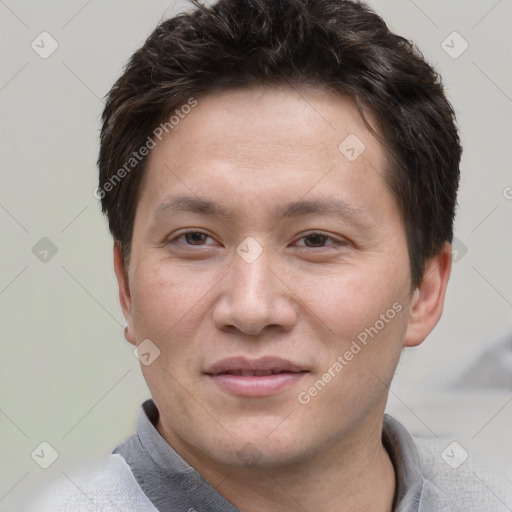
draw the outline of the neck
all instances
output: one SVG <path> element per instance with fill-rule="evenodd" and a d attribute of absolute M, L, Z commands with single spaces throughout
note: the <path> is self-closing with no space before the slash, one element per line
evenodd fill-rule
<path fill-rule="evenodd" d="M 202 475 L 202 477 L 230 502 L 243 512 L 283 512 L 291 510 L 305 511 L 320 510 L 324 512 L 339 512 L 348 510 L 356 512 L 391 512 L 395 490 L 395 475 L 392 463 L 381 441 L 382 421 L 378 425 L 363 429 L 359 426 L 357 433 L 346 435 L 337 443 L 298 463 L 276 467 L 247 467 L 226 468 L 204 463 L 189 453 L 186 461 Z"/>

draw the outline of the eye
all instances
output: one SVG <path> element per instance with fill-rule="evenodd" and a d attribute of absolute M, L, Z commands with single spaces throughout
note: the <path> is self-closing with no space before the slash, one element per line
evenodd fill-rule
<path fill-rule="evenodd" d="M 330 236 L 319 232 L 312 232 L 300 238 L 301 242 L 303 240 L 306 242 L 302 245 L 309 248 L 313 248 L 334 247 L 338 246 L 347 245 L 342 240 L 337 240 Z M 333 241 L 334 243 L 324 245 L 329 240 Z"/>
<path fill-rule="evenodd" d="M 191 246 L 196 246 L 205 245 L 206 239 L 212 238 L 205 233 L 200 231 L 187 231 L 189 232 L 184 232 L 178 235 L 167 242 L 167 245 L 172 245 L 179 244 Z M 184 242 L 180 242 L 183 238 Z"/>
<path fill-rule="evenodd" d="M 331 236 L 320 232 L 312 232 L 303 236 L 299 240 L 300 242 L 304 241 L 304 243 L 298 243 L 298 245 L 303 247 L 320 249 L 325 248 L 338 248 L 347 244 L 342 240 L 338 240 Z M 170 246 L 179 244 L 185 246 L 205 246 L 212 245 L 205 242 L 209 239 L 213 240 L 208 234 L 201 231 L 195 230 L 180 233 L 168 241 L 166 245 Z M 331 241 L 331 243 L 326 242 Z"/>

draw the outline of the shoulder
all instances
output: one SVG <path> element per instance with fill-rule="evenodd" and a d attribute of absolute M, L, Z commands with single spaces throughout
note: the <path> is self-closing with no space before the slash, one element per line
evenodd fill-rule
<path fill-rule="evenodd" d="M 492 472 L 480 456 L 458 442 L 454 440 L 413 437 L 418 452 L 420 469 L 423 479 L 422 501 L 440 502 L 449 503 L 451 510 L 469 512 L 506 512 L 512 510 L 512 484 L 504 477 Z M 426 506 L 422 511 L 437 510 Z"/>
<path fill-rule="evenodd" d="M 94 467 L 73 475 L 63 472 L 60 478 L 52 482 L 45 492 L 32 501 L 27 512 L 78 512 L 99 511 L 106 512 L 122 510 L 126 512 L 156 512 L 157 510 L 145 495 L 136 481 L 129 467 L 123 457 L 117 454 L 111 454 L 100 462 Z"/>

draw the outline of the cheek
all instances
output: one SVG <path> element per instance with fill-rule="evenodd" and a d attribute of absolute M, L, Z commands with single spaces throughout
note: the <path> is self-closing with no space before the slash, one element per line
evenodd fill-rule
<path fill-rule="evenodd" d="M 325 290 L 324 307 L 324 318 L 336 335 L 334 342 L 330 345 L 323 372 L 331 370 L 336 376 L 329 385 L 329 391 L 322 395 L 317 404 L 324 403 L 327 408 L 357 408 L 360 401 L 368 401 L 367 405 L 380 396 L 390 382 L 400 355 L 408 320 L 407 312 L 409 305 L 407 294 L 408 273 L 396 267 L 383 268 L 377 265 L 372 268 L 367 266 L 359 271 L 354 269 L 336 282 L 330 281 Z M 316 298 L 320 300 L 321 294 Z"/>
<path fill-rule="evenodd" d="M 407 324 L 408 303 L 404 301 L 399 290 L 391 287 L 392 282 L 380 283 L 366 274 L 357 279 L 352 274 L 350 279 L 340 280 L 325 287 L 324 294 L 318 293 L 315 298 L 319 307 L 317 314 L 335 335 L 331 334 L 328 342 L 322 340 L 325 349 L 316 373 L 304 382 L 297 397 L 300 404 L 305 404 L 308 417 L 328 417 L 317 411 L 330 411 L 328 424 L 318 423 L 318 429 L 335 428 L 340 417 L 352 417 L 356 422 L 356 416 L 364 414 L 383 401 L 399 359 Z M 323 311 L 319 308 L 323 300 Z"/>
<path fill-rule="evenodd" d="M 182 338 L 187 330 L 193 330 L 194 320 L 204 307 L 208 290 L 211 286 L 206 276 L 180 271 L 177 267 L 165 262 L 148 260 L 137 266 L 132 293 L 132 307 L 137 337 L 154 339 L 163 341 L 171 339 L 178 340 Z"/>
<path fill-rule="evenodd" d="M 380 315 L 385 314 L 385 320 L 393 316 L 390 322 L 386 324 L 386 330 L 398 317 L 402 319 L 404 315 L 394 315 L 399 306 L 392 307 L 396 303 L 400 305 L 403 313 L 407 278 L 407 274 L 397 268 L 388 267 L 384 268 L 376 258 L 375 264 L 354 265 L 341 271 L 331 272 L 323 276 L 315 276 L 314 280 L 303 277 L 301 292 L 303 301 L 312 316 L 316 316 L 330 333 L 337 340 L 337 344 L 343 344 L 357 337 L 359 333 L 372 326 L 380 319 Z"/>
<path fill-rule="evenodd" d="M 152 391 L 164 401 L 170 400 L 167 394 L 170 389 L 174 390 L 172 394 L 182 408 L 189 395 L 183 393 L 182 385 L 189 389 L 195 376 L 198 363 L 198 354 L 197 339 L 204 339 L 200 331 L 202 321 L 208 313 L 207 306 L 208 291 L 212 286 L 206 278 L 199 278 L 195 275 L 177 270 L 169 264 L 148 261 L 146 265 L 139 265 L 132 292 L 134 326 L 138 343 L 145 339 L 151 340 L 161 351 L 153 364 L 141 367 L 145 380 Z"/>

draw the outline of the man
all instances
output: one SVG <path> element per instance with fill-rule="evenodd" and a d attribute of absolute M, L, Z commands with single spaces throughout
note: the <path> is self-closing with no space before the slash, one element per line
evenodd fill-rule
<path fill-rule="evenodd" d="M 456 473 L 441 461 L 435 447 L 412 439 L 403 426 L 384 412 L 390 384 L 403 347 L 417 346 L 427 337 L 441 316 L 451 265 L 451 247 L 461 151 L 453 112 L 436 73 L 408 41 L 390 32 L 383 21 L 364 4 L 343 0 L 221 0 L 207 7 L 195 2 L 193 10 L 161 23 L 135 54 L 109 94 L 104 114 L 99 163 L 101 181 L 97 190 L 114 239 L 114 262 L 128 341 L 135 345 L 152 398 L 140 408 L 136 434 L 119 445 L 98 470 L 78 484 L 56 490 L 50 510 L 239 511 L 402 511 L 507 510 L 504 499 L 474 491 L 469 463 Z"/>

